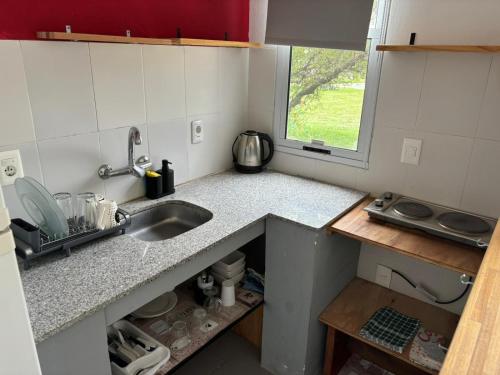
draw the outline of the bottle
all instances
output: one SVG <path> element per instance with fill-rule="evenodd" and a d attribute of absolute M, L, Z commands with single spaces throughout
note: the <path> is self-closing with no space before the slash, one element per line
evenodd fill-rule
<path fill-rule="evenodd" d="M 168 161 L 169 160 L 164 159 L 163 161 L 162 159 L 162 174 L 161 172 L 162 177 L 163 193 L 167 195 L 172 194 L 175 192 L 174 183 L 174 170 L 173 170 L 169 168 L 169 164 L 173 164 Z"/>

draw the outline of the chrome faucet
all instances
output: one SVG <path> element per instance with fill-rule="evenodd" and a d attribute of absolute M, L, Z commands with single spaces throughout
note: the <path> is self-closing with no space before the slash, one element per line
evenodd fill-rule
<path fill-rule="evenodd" d="M 98 174 L 103 180 L 111 177 L 130 174 L 136 177 L 140 178 L 144 176 L 147 169 L 151 168 L 152 164 L 148 157 L 144 155 L 135 160 L 134 155 L 134 145 L 140 145 L 142 142 L 142 138 L 139 130 L 135 127 L 131 127 L 128 136 L 128 166 L 126 167 L 115 170 L 108 164 L 101 165 L 98 170 Z"/>

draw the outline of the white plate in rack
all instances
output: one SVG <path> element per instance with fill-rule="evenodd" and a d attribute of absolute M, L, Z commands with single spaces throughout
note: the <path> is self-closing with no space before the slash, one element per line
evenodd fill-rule
<path fill-rule="evenodd" d="M 162 315 L 172 310 L 176 306 L 177 302 L 177 297 L 176 292 L 172 291 L 164 294 L 138 309 L 131 314 L 134 318 L 142 318 L 144 319 L 157 317 Z"/>

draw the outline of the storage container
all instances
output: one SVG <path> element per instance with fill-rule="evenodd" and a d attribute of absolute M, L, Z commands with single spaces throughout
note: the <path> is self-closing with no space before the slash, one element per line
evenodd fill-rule
<path fill-rule="evenodd" d="M 156 347 L 153 351 L 149 352 L 143 349 L 145 355 L 131 362 L 125 367 L 118 366 L 115 362 L 111 361 L 111 369 L 113 375 L 136 375 L 140 370 L 148 368 L 150 369 L 145 372 L 141 372 L 141 375 L 154 375 L 170 358 L 170 350 L 159 342 L 138 328 L 127 320 L 121 320 L 108 327 L 108 336 L 114 336 L 115 328 L 133 337 L 139 337 L 149 342 L 153 343 Z"/>

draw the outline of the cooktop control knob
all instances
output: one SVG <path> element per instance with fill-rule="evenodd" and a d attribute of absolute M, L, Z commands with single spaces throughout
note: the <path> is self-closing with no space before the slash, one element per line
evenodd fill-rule
<path fill-rule="evenodd" d="M 393 193 L 389 192 L 384 193 L 384 196 L 383 196 L 385 200 L 391 200 L 393 197 Z"/>
<path fill-rule="evenodd" d="M 382 199 L 376 199 L 375 202 L 375 206 L 379 208 L 382 208 L 384 205 L 384 200 Z"/>

